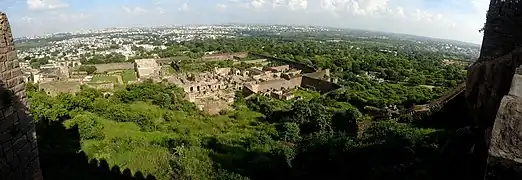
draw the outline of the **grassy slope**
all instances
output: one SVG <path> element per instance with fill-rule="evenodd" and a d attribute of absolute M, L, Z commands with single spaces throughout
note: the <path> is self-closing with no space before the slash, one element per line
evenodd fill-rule
<path fill-rule="evenodd" d="M 122 169 L 129 168 L 133 173 L 139 170 L 145 174 L 152 174 L 158 179 L 169 179 L 169 162 L 172 158 L 168 149 L 159 145 L 163 139 L 168 138 L 176 137 L 189 140 L 195 142 L 199 142 L 204 138 L 213 137 L 229 141 L 239 141 L 246 136 L 250 136 L 251 132 L 257 127 L 249 125 L 262 114 L 250 111 L 236 111 L 232 112 L 228 115 L 223 115 L 211 117 L 195 116 L 191 116 L 184 112 L 165 110 L 153 105 L 141 102 L 138 102 L 129 106 L 140 106 L 147 108 L 155 109 L 162 114 L 158 117 L 162 117 L 167 113 L 171 117 L 170 121 L 166 121 L 162 118 L 158 119 L 160 131 L 150 132 L 146 132 L 140 131 L 140 127 L 132 122 L 118 122 L 101 118 L 99 121 L 104 125 L 103 133 L 106 137 L 102 140 L 82 140 L 82 148 L 90 158 L 102 159 L 106 159 L 110 166 L 117 165 Z M 198 162 L 194 158 L 188 157 L 186 161 Z M 201 148 L 193 148 L 188 151 L 193 151 Z M 237 115 L 233 119 L 229 115 Z M 197 167 L 188 168 L 193 170 Z"/>

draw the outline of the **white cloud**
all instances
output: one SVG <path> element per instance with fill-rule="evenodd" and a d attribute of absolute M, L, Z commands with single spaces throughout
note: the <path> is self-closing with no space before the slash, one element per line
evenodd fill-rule
<path fill-rule="evenodd" d="M 149 13 L 149 10 L 139 7 L 132 7 L 122 6 L 122 8 L 124 11 L 124 12 L 136 15 L 141 15 L 147 13 Z"/>
<path fill-rule="evenodd" d="M 157 7 L 156 9 L 156 13 L 157 12 L 161 14 L 164 14 L 165 12 L 165 10 L 163 8 L 159 7 Z"/>
<path fill-rule="evenodd" d="M 25 16 L 20 19 L 23 21 L 30 22 L 35 18 L 27 17 L 29 16 Z"/>
<path fill-rule="evenodd" d="M 50 10 L 64 8 L 69 6 L 68 4 L 60 2 L 59 0 L 27 0 L 26 2 L 29 10 Z"/>
<path fill-rule="evenodd" d="M 289 9 L 294 10 L 296 10 L 307 9 L 308 5 L 308 0 L 288 0 L 288 3 Z"/>
<path fill-rule="evenodd" d="M 186 12 L 190 10 L 189 5 L 188 7 L 188 2 L 184 2 L 180 8 L 177 10 L 183 11 L 181 12 Z"/>
<path fill-rule="evenodd" d="M 227 5 L 223 4 L 217 4 L 216 7 L 218 10 L 223 10 L 227 8 Z"/>
<path fill-rule="evenodd" d="M 83 20 L 88 19 L 94 16 L 92 15 L 94 14 L 86 13 L 80 12 L 82 13 L 54 13 L 57 15 L 53 17 L 53 18 L 63 22 L 80 22 Z"/>
<path fill-rule="evenodd" d="M 251 3 L 252 7 L 257 8 L 255 9 L 262 8 L 264 6 L 265 2 L 265 0 L 252 0 L 252 1 Z"/>

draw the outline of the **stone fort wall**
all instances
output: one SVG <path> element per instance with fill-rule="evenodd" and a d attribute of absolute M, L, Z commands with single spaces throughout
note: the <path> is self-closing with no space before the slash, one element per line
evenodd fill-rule
<path fill-rule="evenodd" d="M 317 69 L 308 65 L 294 61 L 286 59 L 279 58 L 265 55 L 256 53 L 250 53 L 250 55 L 260 58 L 269 60 L 270 61 L 274 61 L 279 62 L 284 64 L 288 64 L 291 68 L 301 69 L 304 73 L 312 73 L 317 71 Z"/>
<path fill-rule="evenodd" d="M 42 178 L 38 156 L 38 152 L 36 140 L 35 127 L 27 107 L 27 99 L 21 69 L 20 69 L 13 43 L 13 39 L 7 17 L 4 13 L 0 12 L 0 179 L 5 180 L 34 180 Z"/>
<path fill-rule="evenodd" d="M 522 38 L 522 25 L 522 19 L 519 17 L 522 16 L 522 0 L 491 0 L 488 12 L 486 18 L 486 24 L 484 27 L 484 34 L 482 46 L 479 61 L 490 60 L 509 53 L 514 49 L 521 46 Z"/>

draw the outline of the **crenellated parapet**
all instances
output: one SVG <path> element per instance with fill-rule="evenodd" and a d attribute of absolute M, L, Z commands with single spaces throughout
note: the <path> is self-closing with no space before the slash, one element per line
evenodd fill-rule
<path fill-rule="evenodd" d="M 33 180 L 42 179 L 42 175 L 38 157 L 38 149 L 36 139 L 35 127 L 32 122 L 32 118 L 28 110 L 27 99 L 21 70 L 19 66 L 17 55 L 14 47 L 13 38 L 7 17 L 4 13 L 0 12 L 0 179 L 5 180 Z"/>

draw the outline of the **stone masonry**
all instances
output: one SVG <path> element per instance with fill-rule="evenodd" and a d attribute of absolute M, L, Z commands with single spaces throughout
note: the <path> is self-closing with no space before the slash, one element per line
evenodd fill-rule
<path fill-rule="evenodd" d="M 522 0 L 491 0 L 490 3 L 486 18 L 487 18 L 484 28 L 484 36 L 479 61 L 485 61 L 493 59 L 509 53 L 514 49 L 522 45 L 522 25 L 522 20 L 520 17 L 522 14 Z"/>
<path fill-rule="evenodd" d="M 512 148 L 507 146 L 511 144 L 516 145 L 518 140 L 522 135 L 514 134 L 507 136 L 499 131 L 515 128 L 521 119 L 513 119 L 517 113 L 511 109 L 517 107 L 517 104 L 512 102 L 517 100 L 516 96 L 507 95 L 512 87 L 512 80 L 516 70 L 522 62 L 522 48 L 522 20 L 520 17 L 522 14 L 522 0 L 491 0 L 487 14 L 480 57 L 473 65 L 468 68 L 468 76 L 465 93 L 467 103 L 477 127 L 477 135 L 475 141 L 473 165 L 473 176 L 468 179 L 484 179 L 486 168 L 492 165 L 499 167 L 498 164 L 502 164 L 502 169 L 509 171 L 514 166 L 503 166 L 508 162 L 517 162 L 516 152 L 508 152 L 515 154 L 509 155 L 505 155 L 505 150 Z M 508 101 L 512 103 L 505 103 Z M 504 163 L 497 163 L 500 161 Z"/>
<path fill-rule="evenodd" d="M 27 107 L 27 99 L 22 74 L 14 48 L 13 39 L 7 17 L 4 13 L 0 12 L 0 107 L 0 179 L 5 180 L 32 180 L 43 179 L 38 158 L 38 150 L 36 140 L 35 127 Z"/>

